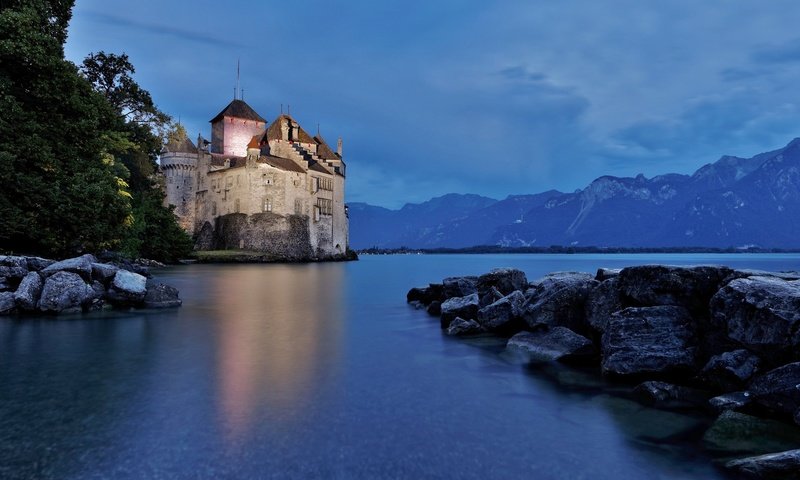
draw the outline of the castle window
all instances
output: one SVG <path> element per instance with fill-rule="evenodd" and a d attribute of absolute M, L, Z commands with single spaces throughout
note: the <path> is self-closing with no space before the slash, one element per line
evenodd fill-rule
<path fill-rule="evenodd" d="M 212 205 L 212 216 L 216 216 L 217 214 L 217 206 L 216 202 L 213 202 Z"/>
<path fill-rule="evenodd" d="M 332 200 L 321 198 L 317 198 L 317 206 L 321 215 L 332 215 Z"/>
<path fill-rule="evenodd" d="M 271 197 L 264 197 L 263 204 L 263 211 L 266 212 L 271 212 L 273 206 Z"/>
<path fill-rule="evenodd" d="M 303 213 L 303 203 L 301 199 L 295 199 L 294 206 L 294 208 L 295 214 L 300 215 Z"/>
<path fill-rule="evenodd" d="M 240 213 L 240 199 L 236 198 L 234 202 L 234 207 L 235 213 Z"/>

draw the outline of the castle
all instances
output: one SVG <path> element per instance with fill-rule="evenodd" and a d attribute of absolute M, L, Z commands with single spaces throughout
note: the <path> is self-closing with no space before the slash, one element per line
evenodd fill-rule
<path fill-rule="evenodd" d="M 335 152 L 319 134 L 311 137 L 289 114 L 282 114 L 270 124 L 241 99 L 235 99 L 211 120 L 211 142 L 198 137 L 197 146 L 187 138 L 170 140 L 165 146 L 160 157 L 160 167 L 164 177 L 165 203 L 174 206 L 181 226 L 195 238 L 195 249 L 202 250 L 238 249 L 266 252 L 276 259 L 302 261 L 338 258 L 346 252 L 348 245 L 348 217 L 344 199 L 346 166 L 342 158 L 342 142 L 340 138 Z"/>

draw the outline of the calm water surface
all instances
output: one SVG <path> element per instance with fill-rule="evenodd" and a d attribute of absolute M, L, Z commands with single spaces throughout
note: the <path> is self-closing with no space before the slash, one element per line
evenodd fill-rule
<path fill-rule="evenodd" d="M 158 278 L 181 289 L 183 308 L 162 312 L 100 314 L 54 319 L 0 320 L 0 478 L 73 479 L 114 478 L 462 478 L 623 479 L 722 478 L 697 442 L 706 420 L 644 408 L 592 385 L 598 378 L 567 370 L 531 372 L 504 360 L 495 341 L 459 341 L 442 335 L 437 320 L 404 304 L 407 289 L 452 275 L 479 274 L 501 265 L 521 268 L 531 279 L 556 270 L 593 271 L 597 268 L 649 263 L 719 263 L 744 268 L 800 271 L 800 255 L 413 255 L 405 256 L 364 256 L 360 262 L 311 265 L 196 265 L 160 270 Z"/>

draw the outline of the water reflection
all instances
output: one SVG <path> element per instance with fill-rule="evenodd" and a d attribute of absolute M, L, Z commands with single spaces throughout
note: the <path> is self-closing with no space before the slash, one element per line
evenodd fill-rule
<path fill-rule="evenodd" d="M 218 379 L 218 406 L 226 443 L 233 443 L 243 439 L 257 418 L 267 414 L 271 422 L 289 423 L 312 402 L 319 389 L 336 375 L 340 361 L 344 314 L 343 309 L 343 270 L 340 265 L 256 265 L 224 270 L 215 278 L 214 289 L 219 298 L 214 312 L 217 329 L 218 353 L 216 363 Z"/>

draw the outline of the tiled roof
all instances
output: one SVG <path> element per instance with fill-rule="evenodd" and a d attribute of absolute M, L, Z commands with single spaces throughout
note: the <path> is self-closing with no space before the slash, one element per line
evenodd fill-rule
<path fill-rule="evenodd" d="M 243 167 L 246 165 L 246 157 L 234 156 L 222 154 L 211 153 L 211 160 L 210 164 L 213 166 L 220 167 L 224 166 L 226 160 L 230 160 L 230 168 L 234 168 Z"/>
<path fill-rule="evenodd" d="M 312 144 L 316 143 L 313 137 L 308 134 L 293 118 L 286 114 L 282 114 L 273 121 L 269 126 L 266 133 L 267 141 L 280 140 L 282 139 L 281 124 L 284 119 L 298 125 L 298 132 L 295 133 L 293 140 L 298 142 Z"/>
<path fill-rule="evenodd" d="M 164 146 L 163 151 L 170 152 L 192 153 L 196 153 L 197 149 L 193 142 L 187 138 L 180 140 L 171 140 Z"/>
<path fill-rule="evenodd" d="M 209 122 L 213 123 L 221 119 L 225 116 L 248 120 L 252 120 L 266 123 L 266 120 L 262 117 L 244 101 L 239 99 L 235 99 Z"/>
<path fill-rule="evenodd" d="M 266 163 L 272 166 L 280 169 L 302 173 L 305 173 L 305 169 L 293 161 L 289 159 L 282 158 L 269 155 L 263 155 L 257 160 L 261 163 Z"/>
<path fill-rule="evenodd" d="M 318 135 L 313 138 L 317 144 L 317 156 L 323 159 L 328 160 L 340 160 L 341 158 L 338 154 L 333 151 L 321 136 L 322 135 Z"/>
<path fill-rule="evenodd" d="M 322 173 L 331 174 L 332 172 L 326 169 L 324 166 L 317 162 L 310 162 L 309 166 L 309 170 L 311 170 Z"/>

